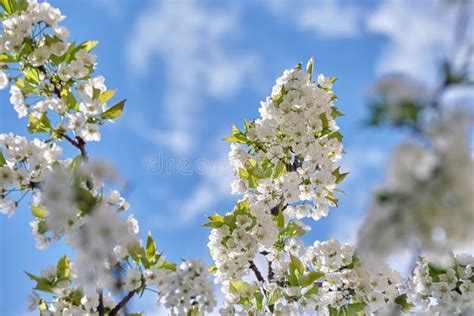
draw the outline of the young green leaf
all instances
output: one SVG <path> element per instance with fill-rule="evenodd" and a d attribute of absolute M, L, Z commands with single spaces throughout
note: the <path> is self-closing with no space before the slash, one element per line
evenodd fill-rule
<path fill-rule="evenodd" d="M 62 280 L 66 280 L 69 279 L 70 273 L 70 263 L 69 258 L 65 255 L 58 261 L 56 271 L 58 279 Z"/>
<path fill-rule="evenodd" d="M 100 95 L 98 99 L 100 103 L 100 104 L 104 104 L 110 100 L 116 93 L 116 90 L 107 90 Z"/>
<path fill-rule="evenodd" d="M 4 166 L 6 163 L 6 161 L 4 156 L 1 150 L 0 151 L 0 167 Z"/>
<path fill-rule="evenodd" d="M 42 207 L 35 205 L 32 204 L 31 207 L 32 214 L 37 218 L 44 219 L 46 219 L 47 213 L 46 209 L 43 207 Z"/>
<path fill-rule="evenodd" d="M 313 57 L 311 57 L 308 62 L 307 65 L 306 70 L 309 75 L 309 80 L 311 83 L 312 79 L 312 76 L 314 64 L 314 60 Z"/>
<path fill-rule="evenodd" d="M 154 264 L 156 261 L 156 248 L 155 243 L 151 235 L 151 233 L 149 233 L 147 238 L 146 249 L 146 256 L 148 260 L 151 264 Z"/>
<path fill-rule="evenodd" d="M 28 131 L 31 133 L 38 133 L 49 132 L 51 129 L 51 125 L 46 113 L 43 113 L 41 117 L 42 118 L 37 118 L 37 117 L 31 114 L 28 115 Z"/>
<path fill-rule="evenodd" d="M 123 111 L 126 100 L 127 99 L 124 99 L 116 104 L 107 109 L 107 110 L 100 115 L 100 118 L 104 119 L 108 119 L 112 120 L 116 119 L 121 116 L 121 115 Z"/>

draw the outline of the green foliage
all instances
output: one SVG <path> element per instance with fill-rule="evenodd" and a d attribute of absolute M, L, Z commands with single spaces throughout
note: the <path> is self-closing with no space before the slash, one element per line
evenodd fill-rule
<path fill-rule="evenodd" d="M 250 142 L 247 138 L 246 134 L 242 132 L 234 125 L 233 124 L 232 131 L 232 135 L 225 138 L 224 139 L 225 141 L 230 142 L 246 144 L 250 144 Z"/>
<path fill-rule="evenodd" d="M 297 238 L 302 236 L 306 233 L 305 232 L 300 226 L 293 222 L 290 222 L 285 228 L 280 231 L 280 238 Z M 283 215 L 281 215 L 282 220 L 283 219 Z"/>
<path fill-rule="evenodd" d="M 18 12 L 21 11 L 25 10 L 27 7 L 27 1 L 25 0 L 0 0 L 0 5 L 3 9 L 6 16 L 8 16 Z"/>
<path fill-rule="evenodd" d="M 36 85 L 40 84 L 41 80 L 40 79 L 40 73 L 38 69 L 33 67 L 32 67 L 23 73 L 25 74 L 25 78 L 24 76 L 26 82 Z"/>
<path fill-rule="evenodd" d="M 33 134 L 36 133 L 47 133 L 51 131 L 51 124 L 46 114 L 47 113 L 43 113 L 41 117 L 42 118 L 37 118 L 37 117 L 31 114 L 28 115 L 28 131 Z"/>
<path fill-rule="evenodd" d="M 43 207 L 37 206 L 32 204 L 31 207 L 32 214 L 37 218 L 42 219 L 46 219 L 47 213 L 46 209 Z"/>
<path fill-rule="evenodd" d="M 409 313 L 412 308 L 416 306 L 415 305 L 408 302 L 408 299 L 406 294 L 404 294 L 399 296 L 395 299 L 395 303 L 399 305 L 401 311 L 405 313 Z"/>
<path fill-rule="evenodd" d="M 82 163 L 83 159 L 81 155 L 77 155 L 72 161 L 69 166 L 69 168 L 71 172 L 75 172 L 77 169 Z"/>
<path fill-rule="evenodd" d="M 38 92 L 39 90 L 36 86 L 23 80 L 19 78 L 16 80 L 16 84 L 20 89 L 23 94 L 33 94 Z"/>
<path fill-rule="evenodd" d="M 68 280 L 70 275 L 70 262 L 68 257 L 66 256 L 64 256 L 58 261 L 56 269 L 57 277 L 60 280 Z"/>
<path fill-rule="evenodd" d="M 62 281 L 69 280 L 70 276 L 70 261 L 67 256 L 63 256 L 58 260 L 56 267 L 56 275 L 51 280 L 26 272 L 25 272 L 31 280 L 35 281 L 36 285 L 34 289 L 40 291 L 50 293 L 54 293 L 57 284 Z M 80 296 L 79 299 L 80 301 Z"/>
<path fill-rule="evenodd" d="M 98 97 L 100 104 L 104 104 L 110 100 L 116 93 L 116 90 L 108 90 L 104 92 Z"/>
<path fill-rule="evenodd" d="M 272 98 L 273 103 L 277 104 L 275 105 L 280 105 L 282 103 L 283 99 L 287 92 L 285 87 L 283 84 L 282 87 L 278 95 L 273 97 Z"/>
<path fill-rule="evenodd" d="M 110 107 L 104 112 L 100 115 L 100 118 L 104 119 L 108 119 L 111 120 L 116 119 L 121 116 L 122 113 L 125 105 L 126 100 L 125 99 Z"/>
<path fill-rule="evenodd" d="M 342 307 L 338 309 L 331 307 L 329 307 L 329 315 L 332 316 L 362 316 L 366 315 L 365 310 L 366 304 L 364 303 L 354 303 Z"/>
<path fill-rule="evenodd" d="M 216 213 L 216 214 L 212 216 L 208 216 L 209 222 L 202 225 L 203 227 L 214 228 L 219 228 L 225 225 L 224 218 L 220 215 Z"/>
<path fill-rule="evenodd" d="M 284 296 L 281 290 L 277 288 L 278 289 L 276 289 L 269 293 L 268 297 L 267 302 L 268 305 L 272 305 L 276 303 L 281 299 L 284 297 Z"/>
<path fill-rule="evenodd" d="M 342 182 L 349 173 L 340 173 L 340 167 L 339 167 L 333 171 L 332 174 L 332 175 L 336 177 L 336 183 L 338 184 Z"/>
<path fill-rule="evenodd" d="M 154 265 L 158 261 L 161 256 L 158 252 L 157 254 L 156 246 L 151 234 L 152 233 L 149 233 L 147 238 L 146 249 L 146 256 L 147 260 L 150 265 Z"/>
<path fill-rule="evenodd" d="M 426 106 L 422 102 L 415 100 L 406 100 L 396 104 L 388 104 L 386 100 L 382 99 L 383 100 L 377 100 L 370 104 L 369 107 L 370 114 L 367 123 L 370 126 L 377 126 L 387 124 L 391 124 L 397 126 L 416 126 L 419 120 L 419 115 Z M 397 108 L 395 115 L 393 107 Z"/>
<path fill-rule="evenodd" d="M 6 161 L 4 156 L 1 150 L 0 151 L 0 167 L 4 166 L 6 163 Z"/>
<path fill-rule="evenodd" d="M 306 70 L 309 75 L 309 79 L 310 83 L 312 81 L 312 77 L 314 65 L 314 61 L 313 57 L 311 57 L 308 62 L 307 65 Z"/>
<path fill-rule="evenodd" d="M 8 55 L 4 53 L 3 53 L 1 54 L 0 55 L 0 62 L 5 63 L 9 63 L 18 62 L 19 60 L 19 59 L 12 56 Z"/>
<path fill-rule="evenodd" d="M 447 268 L 441 267 L 431 262 L 428 263 L 429 274 L 431 278 L 433 278 L 434 281 L 438 281 L 439 279 L 439 275 L 446 274 L 447 272 Z"/>

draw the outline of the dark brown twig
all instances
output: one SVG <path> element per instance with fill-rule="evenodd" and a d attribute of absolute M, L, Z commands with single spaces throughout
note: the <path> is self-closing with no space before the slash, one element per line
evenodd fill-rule
<path fill-rule="evenodd" d="M 133 291 L 130 291 L 114 308 L 110 311 L 109 316 L 116 316 L 121 309 L 126 306 L 126 305 L 134 295 L 137 292 Z"/>

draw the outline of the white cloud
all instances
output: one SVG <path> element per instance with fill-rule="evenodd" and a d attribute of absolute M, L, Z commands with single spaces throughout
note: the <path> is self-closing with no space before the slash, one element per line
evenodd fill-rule
<path fill-rule="evenodd" d="M 439 60 L 446 55 L 448 46 L 452 39 L 454 20 L 452 10 L 438 1 L 428 0 L 413 1 L 409 0 L 391 0 L 382 3 L 370 16 L 367 21 L 367 29 L 371 32 L 382 34 L 387 38 L 388 42 L 377 62 L 377 69 L 378 73 L 402 72 L 431 84 L 436 78 L 436 74 L 439 70 Z"/>
<path fill-rule="evenodd" d="M 314 32 L 317 36 L 326 37 L 355 37 L 361 32 L 361 21 L 363 17 L 362 10 L 356 6 L 340 1 L 331 0 L 315 1 L 297 1 L 287 0 L 285 1 L 264 1 L 263 3 L 269 6 L 270 10 L 275 14 L 280 17 L 288 20 L 302 30 Z"/>
<path fill-rule="evenodd" d="M 129 67 L 138 75 L 145 76 L 151 73 L 156 59 L 164 62 L 165 80 L 163 84 L 165 92 L 163 102 L 165 111 L 161 115 L 167 117 L 169 129 L 150 129 L 149 132 L 154 135 L 147 137 L 156 143 L 167 146 L 181 154 L 188 153 L 197 143 L 192 131 L 197 127 L 196 117 L 201 111 L 204 98 L 211 97 L 223 99 L 231 96 L 240 90 L 247 80 L 251 80 L 260 59 L 252 53 L 236 54 L 227 46 L 238 36 L 240 24 L 240 9 L 234 5 L 219 8 L 206 6 L 196 1 L 163 1 L 154 3 L 143 11 L 133 27 L 128 46 Z"/>
<path fill-rule="evenodd" d="M 179 217 L 181 222 L 187 223 L 192 221 L 198 216 L 206 213 L 210 215 L 215 209 L 219 202 L 231 198 L 231 191 L 230 184 L 233 179 L 233 175 L 227 159 L 227 147 L 221 146 L 221 151 L 217 154 L 215 159 L 208 161 L 207 166 L 202 175 L 201 181 L 195 188 L 188 198 L 179 202 Z"/>
<path fill-rule="evenodd" d="M 234 177 L 227 158 L 228 146 L 223 143 L 216 149 L 214 149 L 203 158 L 188 160 L 185 169 L 176 168 L 181 160 L 176 160 L 171 172 L 176 174 L 175 176 L 187 177 L 191 176 L 198 177 L 199 181 L 193 188 L 191 192 L 181 196 L 179 189 L 177 194 L 173 194 L 171 190 L 164 190 L 161 188 L 149 188 L 149 194 L 154 197 L 160 199 L 166 194 L 168 203 L 164 210 L 167 211 L 162 216 L 154 214 L 152 219 L 155 226 L 168 229 L 185 226 L 191 224 L 197 219 L 203 222 L 202 214 L 211 214 L 215 211 L 223 212 L 215 209 L 221 202 L 232 198 L 230 185 Z M 205 147 L 201 151 L 206 152 Z"/>

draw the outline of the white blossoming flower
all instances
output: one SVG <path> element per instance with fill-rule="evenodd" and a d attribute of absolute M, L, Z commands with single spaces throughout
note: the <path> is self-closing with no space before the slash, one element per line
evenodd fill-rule
<path fill-rule="evenodd" d="M 0 90 L 4 89 L 8 86 L 9 82 L 9 78 L 7 74 L 3 71 L 0 70 Z"/>

